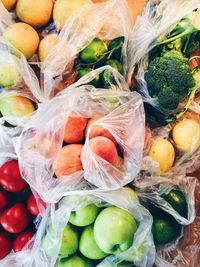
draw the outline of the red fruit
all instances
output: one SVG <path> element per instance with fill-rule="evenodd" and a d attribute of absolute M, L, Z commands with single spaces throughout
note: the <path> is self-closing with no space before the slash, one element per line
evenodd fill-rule
<path fill-rule="evenodd" d="M 25 205 L 20 203 L 17 203 L 8 209 L 1 215 L 0 222 L 3 228 L 8 232 L 13 234 L 17 234 L 25 230 L 28 225 L 29 225 L 30 221 L 30 216 L 27 210 Z"/>
<path fill-rule="evenodd" d="M 34 216 L 37 217 L 40 213 L 36 200 L 33 194 L 31 193 L 27 201 L 27 207 L 28 211 Z M 38 202 L 44 207 L 45 207 L 45 203 L 43 202 L 41 198 L 38 197 Z"/>
<path fill-rule="evenodd" d="M 35 232 L 33 229 L 29 229 L 31 230 L 27 230 L 19 234 L 14 240 L 13 244 L 13 248 L 14 252 L 18 252 L 22 250 L 25 246 L 32 238 Z"/>
<path fill-rule="evenodd" d="M 12 244 L 11 239 L 7 233 L 3 231 L 5 230 L 1 229 L 0 230 L 0 260 L 4 258 L 11 252 L 12 248 Z"/>
<path fill-rule="evenodd" d="M 0 213 L 1 213 L 5 210 L 9 203 L 10 202 L 9 195 L 7 192 L 2 189 L 0 189 Z"/>
<path fill-rule="evenodd" d="M 68 143 L 77 143 L 83 140 L 84 134 L 84 130 L 87 124 L 87 120 L 86 118 L 74 116 L 75 117 L 69 117 L 67 123 L 65 127 L 64 137 L 64 141 Z"/>
<path fill-rule="evenodd" d="M 18 162 L 19 161 L 14 160 L 7 162 L 1 166 L 0 171 L 0 183 L 2 187 L 6 190 L 10 192 L 19 192 L 23 190 L 27 185 L 26 181 L 22 178 L 20 172 Z"/>

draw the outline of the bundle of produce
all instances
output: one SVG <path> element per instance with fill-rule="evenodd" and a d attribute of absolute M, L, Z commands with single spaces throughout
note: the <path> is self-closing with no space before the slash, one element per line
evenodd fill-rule
<path fill-rule="evenodd" d="M 156 4 L 148 3 L 144 11 L 143 16 L 138 18 L 129 45 L 129 54 L 130 58 L 129 65 L 129 81 L 133 72 L 133 65 L 137 84 L 136 89 L 141 93 L 146 104 L 146 112 L 151 121 L 157 121 L 158 123 L 165 124 L 178 118 L 188 109 L 200 87 L 200 78 L 199 65 L 195 62 L 199 55 L 199 43 L 200 27 L 199 23 L 200 11 L 200 2 L 195 0 L 191 1 L 166 1 L 162 1 L 156 1 Z M 184 105 L 181 104 L 184 100 Z"/>
<path fill-rule="evenodd" d="M 76 13 L 67 20 L 63 26 L 59 34 L 55 35 L 55 33 L 46 35 L 42 41 L 40 47 L 42 47 L 51 43 L 52 47 L 49 51 L 48 55 L 40 56 L 42 61 L 41 70 L 44 82 L 43 86 L 45 98 L 50 98 L 66 87 L 93 70 L 103 66 L 108 65 L 115 69 L 120 73 L 125 76 L 127 65 L 127 42 L 129 34 L 131 30 L 131 19 L 126 1 L 109 0 L 99 4 L 90 4 L 79 12 Z M 109 70 L 107 70 L 95 78 L 92 82 L 93 85 L 98 88 L 107 88 L 114 84 L 114 78 Z"/>
<path fill-rule="evenodd" d="M 90 86 L 82 85 L 82 87 L 79 83 L 68 88 L 61 94 L 39 108 L 33 117 L 25 126 L 17 142 L 15 142 L 17 153 L 24 177 L 44 198 L 50 202 L 58 201 L 63 194 L 71 189 L 71 184 L 76 183 L 82 176 L 91 183 L 98 187 L 106 189 L 111 189 L 118 188 L 130 182 L 136 177 L 139 172 L 142 159 L 144 138 L 144 113 L 142 101 L 139 94 L 126 91 L 98 90 Z"/>
<path fill-rule="evenodd" d="M 170 177 L 174 173 L 191 173 L 199 168 L 200 156 L 200 127 L 199 106 L 197 103 L 192 105 L 189 109 L 180 119 L 176 120 L 176 122 L 166 125 L 168 126 L 149 129 L 148 144 L 147 142 L 145 153 L 143 169 L 148 172 L 160 173 L 162 175 Z"/>
<path fill-rule="evenodd" d="M 34 241 L 35 235 L 41 216 L 45 209 L 45 205 L 36 192 L 32 193 L 31 189 L 27 183 L 22 177 L 19 167 L 16 154 L 14 153 L 13 142 L 11 137 L 15 136 L 16 133 L 8 131 L 8 128 L 1 126 L 1 131 L 0 145 L 1 149 L 0 158 L 0 265 L 4 267 L 22 264 L 28 264 L 22 266 L 29 266 L 29 257 Z"/>
<path fill-rule="evenodd" d="M 183 176 L 174 176 L 171 180 L 161 177 L 143 177 L 135 183 L 137 184 L 139 197 L 144 205 L 148 208 L 153 217 L 153 225 L 152 230 L 157 253 L 156 264 L 157 267 L 164 266 L 188 266 L 182 263 L 187 262 L 189 260 L 186 254 L 184 256 L 179 249 L 186 250 L 185 244 L 186 238 L 184 242 L 184 233 L 191 230 L 195 226 L 189 226 L 188 231 L 186 226 L 191 224 L 195 219 L 195 197 L 194 193 L 196 184 L 196 178 Z M 195 238 L 194 242 L 194 246 L 197 246 L 197 242 L 198 238 Z M 194 248 L 196 254 L 198 248 Z M 178 265 L 177 263 L 181 264 L 181 263 L 184 265 Z"/>
<path fill-rule="evenodd" d="M 155 259 L 155 250 L 151 234 L 152 218 L 148 211 L 140 205 L 134 191 L 122 189 L 114 191 L 93 190 L 83 181 L 74 187 L 79 191 L 73 191 L 75 188 L 56 205 L 52 205 L 48 220 L 46 222 L 46 233 L 40 236 L 41 240 L 34 266 L 52 267 L 57 266 L 61 267 L 74 266 L 132 266 L 152 266 Z M 38 262 L 37 258 L 41 259 Z"/>

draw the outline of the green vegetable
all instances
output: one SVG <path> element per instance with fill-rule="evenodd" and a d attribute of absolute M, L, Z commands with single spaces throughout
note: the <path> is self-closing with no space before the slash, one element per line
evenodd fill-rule
<path fill-rule="evenodd" d="M 148 90 L 151 97 L 158 99 L 159 106 L 164 113 L 168 113 L 173 110 L 177 108 L 179 103 L 187 96 L 191 88 L 195 87 L 195 80 L 189 67 L 189 60 L 185 57 L 178 51 L 171 50 L 166 52 L 159 57 L 154 58 L 150 63 L 147 70 L 145 74 L 145 79 L 147 83 Z"/>
<path fill-rule="evenodd" d="M 125 38 L 122 36 L 120 37 L 118 37 L 112 40 L 109 45 L 108 48 L 109 51 L 113 51 L 112 52 L 111 58 L 119 60 L 121 60 L 122 52 L 122 47 L 124 43 Z"/>
<path fill-rule="evenodd" d="M 80 69 L 78 72 L 77 78 L 79 79 L 91 72 L 93 70 L 90 68 L 83 68 L 85 69 Z M 99 75 L 98 75 L 88 84 L 95 86 L 93 87 L 98 87 L 99 81 Z"/>

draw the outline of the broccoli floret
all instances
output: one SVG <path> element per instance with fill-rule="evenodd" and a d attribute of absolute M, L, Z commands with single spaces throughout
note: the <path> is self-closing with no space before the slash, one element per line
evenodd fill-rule
<path fill-rule="evenodd" d="M 151 61 L 145 74 L 145 78 L 150 96 L 158 99 L 159 104 L 162 110 L 166 110 L 170 111 L 176 109 L 180 101 L 185 98 L 188 93 L 190 89 L 194 87 L 195 83 L 193 76 L 188 64 L 189 62 L 187 58 L 183 56 L 180 52 L 172 50 L 165 52 L 162 56 L 158 57 Z"/>

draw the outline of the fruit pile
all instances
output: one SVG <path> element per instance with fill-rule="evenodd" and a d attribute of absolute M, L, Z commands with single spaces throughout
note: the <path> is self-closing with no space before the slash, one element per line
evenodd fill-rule
<path fill-rule="evenodd" d="M 26 182 L 21 176 L 17 160 L 12 160 L 3 164 L 0 169 L 0 226 L 1 224 L 0 233 L 0 259 L 2 259 L 8 255 L 12 251 L 17 252 L 21 251 L 32 238 L 36 231 L 34 224 L 34 219 L 40 214 L 36 200 L 34 196 L 31 192 L 30 188 Z"/>
<path fill-rule="evenodd" d="M 200 101 L 199 97 L 200 79 L 200 3 L 196 0 L 162 0 L 158 1 L 110 0 L 0 0 L 0 207 L 0 266 L 47 267 L 126 267 L 130 266 L 149 267 L 195 267 L 199 265 L 200 168 Z"/>

